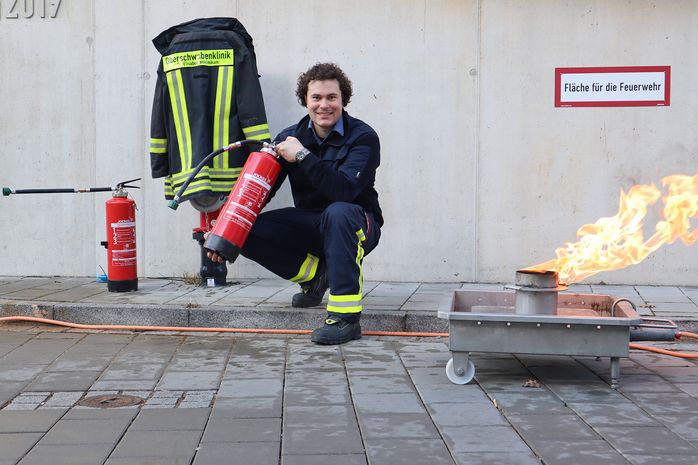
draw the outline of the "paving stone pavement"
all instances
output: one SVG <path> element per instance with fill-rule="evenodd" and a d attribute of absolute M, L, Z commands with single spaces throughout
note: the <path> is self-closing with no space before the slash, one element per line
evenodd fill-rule
<path fill-rule="evenodd" d="M 169 332 L 87 331 L 24 323 L 0 324 L 0 465 L 53 465 L 242 464 L 269 465 L 358 464 L 365 465 L 576 464 L 697 464 L 698 455 L 698 363 L 635 350 L 623 361 L 619 390 L 610 389 L 609 359 L 473 353 L 477 377 L 467 385 L 453 385 L 446 377 L 445 366 L 450 356 L 446 338 L 365 337 L 339 347 L 312 345 L 305 336 Z M 118 408 L 113 402 L 126 395 L 140 402 Z M 698 341 L 673 346 L 682 350 L 698 350 Z M 106 401 L 89 407 L 95 397 Z"/>
<path fill-rule="evenodd" d="M 107 292 L 106 284 L 95 282 L 94 278 L 66 277 L 0 277 L 0 316 L 38 316 L 84 324 L 114 324 L 176 326 L 310 329 L 316 327 L 325 314 L 323 306 L 307 309 L 295 309 L 290 306 L 291 296 L 298 291 L 298 286 L 280 279 L 229 280 L 226 286 L 209 288 L 170 278 L 140 278 L 138 291 L 125 293 Z M 447 294 L 457 289 L 502 291 L 504 284 L 476 283 L 381 282 L 366 281 L 364 287 L 362 327 L 367 330 L 444 332 L 448 330 L 448 321 L 437 318 L 437 307 Z M 672 319 L 685 331 L 698 331 L 698 287 L 674 286 L 632 286 L 575 284 L 567 292 L 610 295 L 631 300 L 642 317 Z"/>

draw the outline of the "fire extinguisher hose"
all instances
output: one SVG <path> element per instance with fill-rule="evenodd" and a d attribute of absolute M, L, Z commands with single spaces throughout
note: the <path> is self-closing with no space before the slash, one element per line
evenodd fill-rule
<path fill-rule="evenodd" d="M 212 152 L 202 159 L 178 190 L 173 199 L 168 205 L 171 209 L 176 210 L 182 200 L 182 196 L 183 194 L 199 172 L 210 160 L 224 152 L 236 149 L 241 147 L 244 145 L 258 144 L 262 146 L 266 143 L 264 141 L 248 139 L 246 140 L 236 141 L 224 147 L 222 147 Z"/>
<path fill-rule="evenodd" d="M 137 178 L 121 182 L 116 185 L 116 187 L 91 187 L 69 188 L 42 188 L 20 189 L 15 189 L 8 187 L 3 187 L 2 190 L 3 196 L 8 196 L 14 194 L 41 194 L 64 193 L 83 193 L 106 192 L 121 190 L 125 188 L 134 188 L 138 189 L 141 187 L 127 184 L 135 181 L 139 181 L 142 178 Z"/>

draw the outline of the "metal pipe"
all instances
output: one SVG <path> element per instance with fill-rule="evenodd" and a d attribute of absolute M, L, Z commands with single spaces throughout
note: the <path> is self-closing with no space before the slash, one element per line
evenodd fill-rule
<path fill-rule="evenodd" d="M 558 280 L 558 273 L 553 270 L 527 270 L 525 269 L 516 271 L 515 285 L 504 286 L 515 290 L 515 313 L 523 315 L 557 315 L 558 291 L 566 289 L 568 287 L 559 285 Z"/>
<path fill-rule="evenodd" d="M 673 341 L 679 338 L 678 326 L 673 321 L 665 319 L 643 318 L 641 324 L 636 326 L 631 326 L 629 335 L 630 341 Z"/>

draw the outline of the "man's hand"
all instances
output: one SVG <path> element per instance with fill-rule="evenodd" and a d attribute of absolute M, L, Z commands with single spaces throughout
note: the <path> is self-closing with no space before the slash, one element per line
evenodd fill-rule
<path fill-rule="evenodd" d="M 288 136 L 285 140 L 275 145 L 274 149 L 277 154 L 286 161 L 290 163 L 296 163 L 296 153 L 303 149 L 303 145 L 299 142 L 297 138 L 290 136 Z"/>
<path fill-rule="evenodd" d="M 226 262 L 225 258 L 224 258 L 217 254 L 213 252 L 209 251 L 208 253 L 207 251 L 207 257 L 211 260 L 215 262 L 221 263 L 225 263 Z M 206 240 L 210 233 L 211 232 L 208 232 L 204 234 L 204 240 Z"/>

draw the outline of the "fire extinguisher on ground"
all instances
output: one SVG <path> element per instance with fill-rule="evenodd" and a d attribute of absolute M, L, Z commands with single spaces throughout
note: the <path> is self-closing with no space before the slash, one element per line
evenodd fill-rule
<path fill-rule="evenodd" d="M 217 254 L 232 262 L 237 258 L 258 215 L 264 206 L 281 170 L 281 166 L 272 145 L 265 142 L 250 140 L 236 142 L 213 152 L 203 159 L 181 187 L 169 205 L 171 209 L 176 209 L 180 202 L 183 193 L 199 171 L 208 161 L 223 152 L 237 148 L 245 144 L 257 143 L 263 145 L 259 151 L 251 152 L 232 190 L 204 244 L 204 248 Z"/>
<path fill-rule="evenodd" d="M 106 236 L 107 240 L 102 242 L 107 250 L 108 267 L 107 272 L 107 287 L 110 292 L 120 292 L 133 291 L 138 290 L 137 265 L 136 230 L 136 202 L 130 197 L 124 187 L 135 187 L 126 185 L 122 183 L 113 191 L 112 198 L 106 201 Z"/>
<path fill-rule="evenodd" d="M 3 196 L 14 194 L 82 193 L 103 192 L 112 191 L 112 198 L 106 201 L 106 223 L 107 241 L 102 241 L 101 245 L 107 248 L 108 258 L 107 287 L 110 292 L 136 291 L 138 286 L 137 275 L 137 262 L 135 216 L 136 205 L 134 200 L 128 197 L 127 188 L 137 188 L 141 187 L 127 184 L 142 179 L 137 178 L 119 183 L 114 187 L 68 188 L 13 189 L 3 186 Z"/>

